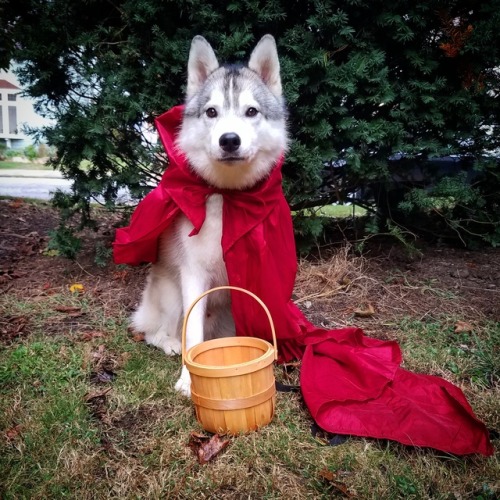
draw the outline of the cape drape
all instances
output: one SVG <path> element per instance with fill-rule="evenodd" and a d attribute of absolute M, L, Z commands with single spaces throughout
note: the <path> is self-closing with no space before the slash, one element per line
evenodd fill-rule
<path fill-rule="evenodd" d="M 276 330 L 280 361 L 302 358 L 301 387 L 305 402 L 318 425 L 329 432 L 395 440 L 407 444 L 434 448 L 456 454 L 480 453 L 489 455 L 493 453 L 486 428 L 476 417 L 459 389 L 440 378 L 414 374 L 400 368 L 401 354 L 397 343 L 367 338 L 360 329 L 320 330 L 310 323 L 291 300 L 297 267 L 293 228 L 290 210 L 282 191 L 281 158 L 267 178 L 251 189 L 243 191 L 217 189 L 208 185 L 191 170 L 185 157 L 174 143 L 182 119 L 183 107 L 178 105 L 156 119 L 156 124 L 160 137 L 169 157 L 169 165 L 158 186 L 139 203 L 128 227 L 117 230 L 114 245 L 114 259 L 116 263 L 137 264 L 156 261 L 159 236 L 181 212 L 194 226 L 189 236 L 196 237 L 205 219 L 205 204 L 208 196 L 217 192 L 223 196 L 223 231 L 221 245 L 230 285 L 246 288 L 261 298 L 270 310 Z M 255 336 L 272 341 L 267 317 L 256 302 L 245 294 L 232 291 L 232 309 L 237 335 Z"/>

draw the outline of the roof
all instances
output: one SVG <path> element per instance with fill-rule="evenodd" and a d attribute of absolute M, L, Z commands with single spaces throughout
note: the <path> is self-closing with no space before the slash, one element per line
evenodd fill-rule
<path fill-rule="evenodd" d="M 4 79 L 0 79 L 0 88 L 3 89 L 9 89 L 20 90 L 20 88 Z"/>

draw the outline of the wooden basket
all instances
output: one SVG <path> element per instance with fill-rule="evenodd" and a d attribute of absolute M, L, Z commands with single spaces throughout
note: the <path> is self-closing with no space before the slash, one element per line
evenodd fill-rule
<path fill-rule="evenodd" d="M 277 358 L 277 344 L 274 324 L 268 309 L 261 299 L 249 291 L 242 288 L 230 286 L 221 286 L 206 291 L 195 300 L 186 313 L 182 329 L 182 358 L 191 376 L 191 397 L 195 406 L 196 416 L 203 428 L 211 433 L 232 434 L 246 433 L 268 424 L 274 416 L 276 393 L 273 363 Z M 250 295 L 262 306 L 268 317 L 272 333 L 274 347 L 268 342 L 259 338 L 239 336 L 210 340 L 194 346 L 186 353 L 186 329 L 189 316 L 196 303 L 211 292 L 225 289 L 236 290 Z"/>

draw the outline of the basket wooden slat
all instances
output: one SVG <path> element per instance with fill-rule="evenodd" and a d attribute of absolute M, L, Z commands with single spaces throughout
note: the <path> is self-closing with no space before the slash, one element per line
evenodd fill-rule
<path fill-rule="evenodd" d="M 207 290 L 195 300 L 186 313 L 182 330 L 182 348 L 183 362 L 191 374 L 191 392 L 197 418 L 204 429 L 210 432 L 234 434 L 250 432 L 268 424 L 274 416 L 276 394 L 273 363 L 277 358 L 276 336 L 273 321 L 268 309 L 262 301 L 250 291 L 238 287 L 224 286 Z M 236 290 L 251 295 L 265 310 L 270 324 L 274 346 L 262 339 L 254 337 L 233 337 L 210 340 L 197 345 L 186 352 L 186 329 L 189 316 L 194 306 L 207 294 L 224 289 Z"/>

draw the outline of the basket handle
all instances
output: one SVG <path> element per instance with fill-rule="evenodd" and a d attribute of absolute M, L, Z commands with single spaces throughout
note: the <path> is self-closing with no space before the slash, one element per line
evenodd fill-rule
<path fill-rule="evenodd" d="M 222 290 L 233 290 L 242 292 L 254 298 L 262 307 L 268 318 L 272 334 L 274 350 L 274 358 L 276 362 L 278 357 L 277 350 L 277 342 L 275 329 L 273 321 L 269 310 L 263 301 L 258 296 L 246 289 L 228 285 L 213 288 L 204 292 L 197 298 L 193 302 L 188 309 L 183 320 L 182 333 L 182 364 L 185 365 L 186 351 L 186 332 L 188 319 L 191 312 L 195 305 L 205 296 L 215 291 Z"/>

